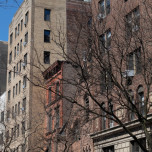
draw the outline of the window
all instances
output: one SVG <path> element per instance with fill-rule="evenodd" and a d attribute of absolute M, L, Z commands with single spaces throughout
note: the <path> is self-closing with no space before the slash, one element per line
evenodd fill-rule
<path fill-rule="evenodd" d="M 16 57 L 16 46 L 14 49 L 14 60 Z"/>
<path fill-rule="evenodd" d="M 12 119 L 14 119 L 14 105 L 12 108 Z"/>
<path fill-rule="evenodd" d="M 25 121 L 23 121 L 22 124 L 22 134 L 25 134 Z"/>
<path fill-rule="evenodd" d="M 145 113 L 145 109 L 144 96 L 144 90 L 142 86 L 139 86 L 137 92 L 138 90 L 138 94 L 139 106 L 139 110 L 142 116 L 143 115 L 144 117 Z"/>
<path fill-rule="evenodd" d="M 11 137 L 13 140 L 14 136 L 14 128 L 12 128 L 11 131 Z"/>
<path fill-rule="evenodd" d="M 23 152 L 25 152 L 25 144 L 22 144 L 22 149 L 21 147 L 22 151 Z"/>
<path fill-rule="evenodd" d="M 22 62 L 20 59 L 19 65 L 20 69 L 19 67 L 19 72 L 21 72 Z"/>
<path fill-rule="evenodd" d="M 19 42 L 17 45 L 17 55 L 19 55 Z"/>
<path fill-rule="evenodd" d="M 100 36 L 100 44 L 101 52 L 104 53 L 108 50 L 110 49 L 111 45 L 111 31 L 109 28 L 109 30 L 105 32 L 105 33 Z"/>
<path fill-rule="evenodd" d="M 50 52 L 46 51 L 44 51 L 44 63 L 46 64 L 50 64 Z"/>
<path fill-rule="evenodd" d="M 44 30 L 44 42 L 50 42 L 50 30 Z"/>
<path fill-rule="evenodd" d="M 49 99 L 48 104 L 51 103 L 52 97 L 52 93 L 51 86 L 48 90 L 48 101 Z"/>
<path fill-rule="evenodd" d="M 10 52 L 9 57 L 9 65 L 12 61 L 12 52 Z"/>
<path fill-rule="evenodd" d="M 19 95 L 21 91 L 21 81 L 19 81 Z"/>
<path fill-rule="evenodd" d="M 22 50 L 22 38 L 20 41 L 20 53 Z"/>
<path fill-rule="evenodd" d="M 20 113 L 20 102 L 18 102 L 18 116 Z"/>
<path fill-rule="evenodd" d="M 50 12 L 52 12 L 48 9 L 44 9 L 44 20 L 46 21 L 50 21 Z"/>
<path fill-rule="evenodd" d="M 11 90 L 9 90 L 8 93 L 8 101 L 10 101 L 11 95 Z"/>
<path fill-rule="evenodd" d="M 28 31 L 25 35 L 25 40 L 24 45 L 25 47 L 28 42 Z"/>
<path fill-rule="evenodd" d="M 24 70 L 27 65 L 27 52 L 24 56 L 24 61 L 23 66 Z"/>
<path fill-rule="evenodd" d="M 136 141 L 131 141 L 131 152 L 144 152 L 140 147 Z M 146 147 L 146 140 L 144 139 L 139 139 L 139 140 L 144 147 Z"/>
<path fill-rule="evenodd" d="M 27 82 L 27 78 L 26 74 L 23 78 L 23 89 L 26 88 Z"/>
<path fill-rule="evenodd" d="M 26 28 L 28 21 L 29 13 L 28 11 L 25 15 L 25 21 L 24 24 Z"/>
<path fill-rule="evenodd" d="M 99 3 L 99 11 L 101 14 L 102 19 L 103 18 L 109 14 L 110 12 L 110 0 L 101 0 Z"/>
<path fill-rule="evenodd" d="M 16 68 L 16 74 L 18 74 L 18 69 L 19 63 L 17 63 Z"/>
<path fill-rule="evenodd" d="M 16 96 L 18 93 L 18 84 L 16 84 Z"/>
<path fill-rule="evenodd" d="M 7 122 L 10 118 L 10 110 L 8 110 L 7 113 Z"/>
<path fill-rule="evenodd" d="M 15 29 L 15 39 L 17 36 L 17 26 Z"/>
<path fill-rule="evenodd" d="M 19 123 L 17 126 L 17 137 L 19 137 Z"/>
<path fill-rule="evenodd" d="M 12 44 L 13 40 L 13 33 L 11 33 L 10 36 L 10 44 Z"/>
<path fill-rule="evenodd" d="M 106 90 L 111 90 L 111 89 L 113 86 L 113 82 L 112 78 L 110 74 L 110 70 L 108 71 L 102 71 L 101 74 L 101 85 L 100 83 L 101 87 L 101 93 L 102 93 Z"/>
<path fill-rule="evenodd" d="M 23 18 L 21 21 L 21 32 L 23 28 Z"/>
<path fill-rule="evenodd" d="M 18 34 L 19 36 L 20 28 L 20 24 L 18 24 Z"/>
<path fill-rule="evenodd" d="M 60 85 L 58 81 L 56 84 L 56 99 L 57 101 L 60 97 L 60 92 L 59 94 L 60 90 Z"/>
<path fill-rule="evenodd" d="M 129 104 L 129 120 L 131 121 L 135 119 L 134 109 L 135 108 L 131 105 L 134 104 L 135 104 L 133 92 L 131 91 L 129 91 L 130 99 L 130 100 L 132 103 L 133 104 L 130 103 Z"/>
<path fill-rule="evenodd" d="M 1 122 L 4 122 L 4 111 L 2 111 L 1 114 Z"/>
<path fill-rule="evenodd" d="M 4 141 L 3 138 L 3 133 L 0 133 L 0 145 L 2 145 Z"/>
<path fill-rule="evenodd" d="M 22 112 L 25 112 L 26 110 L 26 98 L 23 99 L 22 108 Z"/>
<path fill-rule="evenodd" d="M 129 53 L 129 55 L 127 57 L 127 65 L 128 75 L 130 70 L 130 73 L 132 70 L 133 74 L 137 74 L 141 72 L 141 52 L 140 48 L 138 49 L 133 52 Z"/>
<path fill-rule="evenodd" d="M 14 79 L 15 77 L 16 70 L 15 65 L 13 69 L 14 69 L 13 73 L 14 71 Z"/>
<path fill-rule="evenodd" d="M 127 2 L 129 0 L 124 0 L 124 2 Z"/>
<path fill-rule="evenodd" d="M 140 26 L 140 16 L 139 7 L 138 7 L 133 10 L 133 11 L 126 15 L 126 36 L 129 37 L 135 32 L 139 30 Z"/>
<path fill-rule="evenodd" d="M 9 71 L 8 78 L 8 82 L 11 82 L 11 71 Z"/>
<path fill-rule="evenodd" d="M 15 96 L 15 86 L 13 86 L 13 99 Z"/>
<path fill-rule="evenodd" d="M 103 110 L 102 112 L 102 123 L 101 121 L 102 125 L 102 130 L 106 129 L 106 114 Z"/>
<path fill-rule="evenodd" d="M 103 148 L 103 152 L 114 152 L 114 146 L 111 146 Z"/>
<path fill-rule="evenodd" d="M 59 128 L 60 115 L 59 112 L 59 105 L 56 109 L 56 123 L 55 127 L 58 128 Z"/>
<path fill-rule="evenodd" d="M 52 129 L 52 115 L 48 115 L 50 116 L 47 116 L 47 130 L 49 133 Z"/>
<path fill-rule="evenodd" d="M 15 117 L 17 114 L 17 103 L 15 106 Z"/>
<path fill-rule="evenodd" d="M 6 142 L 8 142 L 9 138 L 9 129 L 6 133 Z"/>

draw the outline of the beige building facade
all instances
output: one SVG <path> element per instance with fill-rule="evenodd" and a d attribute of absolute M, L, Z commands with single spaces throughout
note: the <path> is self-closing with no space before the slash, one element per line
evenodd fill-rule
<path fill-rule="evenodd" d="M 44 98 L 43 89 L 36 87 L 37 86 L 43 86 L 43 81 L 41 75 L 44 70 L 49 66 L 57 59 L 61 59 L 63 58 L 57 54 L 62 50 L 56 45 L 55 39 L 52 37 L 56 35 L 57 30 L 62 30 L 63 33 L 66 33 L 66 0 L 31 0 L 24 0 L 24 1 L 14 16 L 11 23 L 9 27 L 9 33 L 8 56 L 8 61 L 7 96 L 7 107 L 6 130 L 6 143 L 8 151 L 13 150 L 25 152 L 26 151 L 40 151 L 40 141 L 43 137 L 43 130 L 44 108 Z M 59 27 L 62 26 L 62 29 Z M 65 48 L 66 50 L 66 43 Z M 38 135 L 37 130 L 39 133 Z"/>

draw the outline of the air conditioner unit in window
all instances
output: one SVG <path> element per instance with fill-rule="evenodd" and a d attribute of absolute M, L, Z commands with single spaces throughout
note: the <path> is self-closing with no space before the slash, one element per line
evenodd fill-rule
<path fill-rule="evenodd" d="M 24 90 L 25 86 L 23 83 L 23 88 Z"/>
<path fill-rule="evenodd" d="M 134 77 L 135 73 L 135 71 L 133 70 L 126 70 L 126 71 L 122 73 L 123 77 Z"/>
<path fill-rule="evenodd" d="M 112 128 L 114 125 L 112 121 L 110 124 L 110 128 Z"/>
<path fill-rule="evenodd" d="M 19 35 L 19 31 L 17 31 L 17 35 Z"/>
<path fill-rule="evenodd" d="M 101 20 L 105 18 L 105 15 L 101 13 L 99 13 L 97 17 L 98 20 Z"/>
<path fill-rule="evenodd" d="M 27 22 L 25 20 L 24 24 L 26 27 Z"/>
<path fill-rule="evenodd" d="M 27 66 L 26 65 L 23 61 L 22 66 L 23 67 Z"/>
<path fill-rule="evenodd" d="M 19 55 L 19 51 L 17 51 L 17 55 Z"/>
<path fill-rule="evenodd" d="M 25 110 L 23 106 L 21 109 L 23 112 Z"/>
<path fill-rule="evenodd" d="M 133 26 L 132 31 L 135 32 L 139 30 L 139 26 L 138 25 L 134 25 L 136 26 Z"/>
<path fill-rule="evenodd" d="M 23 42 L 23 46 L 26 46 L 27 42 Z"/>

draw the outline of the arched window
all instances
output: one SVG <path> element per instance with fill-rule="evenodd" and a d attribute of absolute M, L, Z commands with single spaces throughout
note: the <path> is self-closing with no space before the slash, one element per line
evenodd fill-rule
<path fill-rule="evenodd" d="M 134 107 L 133 107 L 133 104 L 135 104 L 135 101 L 134 101 L 134 95 L 132 90 L 129 90 L 129 97 L 130 97 L 130 100 L 131 102 L 128 103 L 129 104 L 129 108 L 128 111 L 130 112 L 128 114 L 129 114 L 129 119 L 131 121 L 135 119 L 135 115 L 134 115 Z M 132 102 L 132 103 L 131 103 Z"/>
<path fill-rule="evenodd" d="M 144 91 L 143 86 L 140 85 L 137 90 L 139 103 L 139 110 L 141 114 L 141 115 L 145 115 L 145 109 L 144 96 Z"/>

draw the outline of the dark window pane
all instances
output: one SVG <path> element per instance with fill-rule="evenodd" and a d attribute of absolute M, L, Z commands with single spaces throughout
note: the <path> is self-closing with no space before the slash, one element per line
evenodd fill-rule
<path fill-rule="evenodd" d="M 46 64 L 50 64 L 50 52 L 46 51 L 44 51 L 44 63 Z"/>
<path fill-rule="evenodd" d="M 44 12 L 44 20 L 46 21 L 50 21 L 50 10 L 49 9 L 45 9 Z"/>
<path fill-rule="evenodd" d="M 44 30 L 44 42 L 50 42 L 50 30 Z"/>

